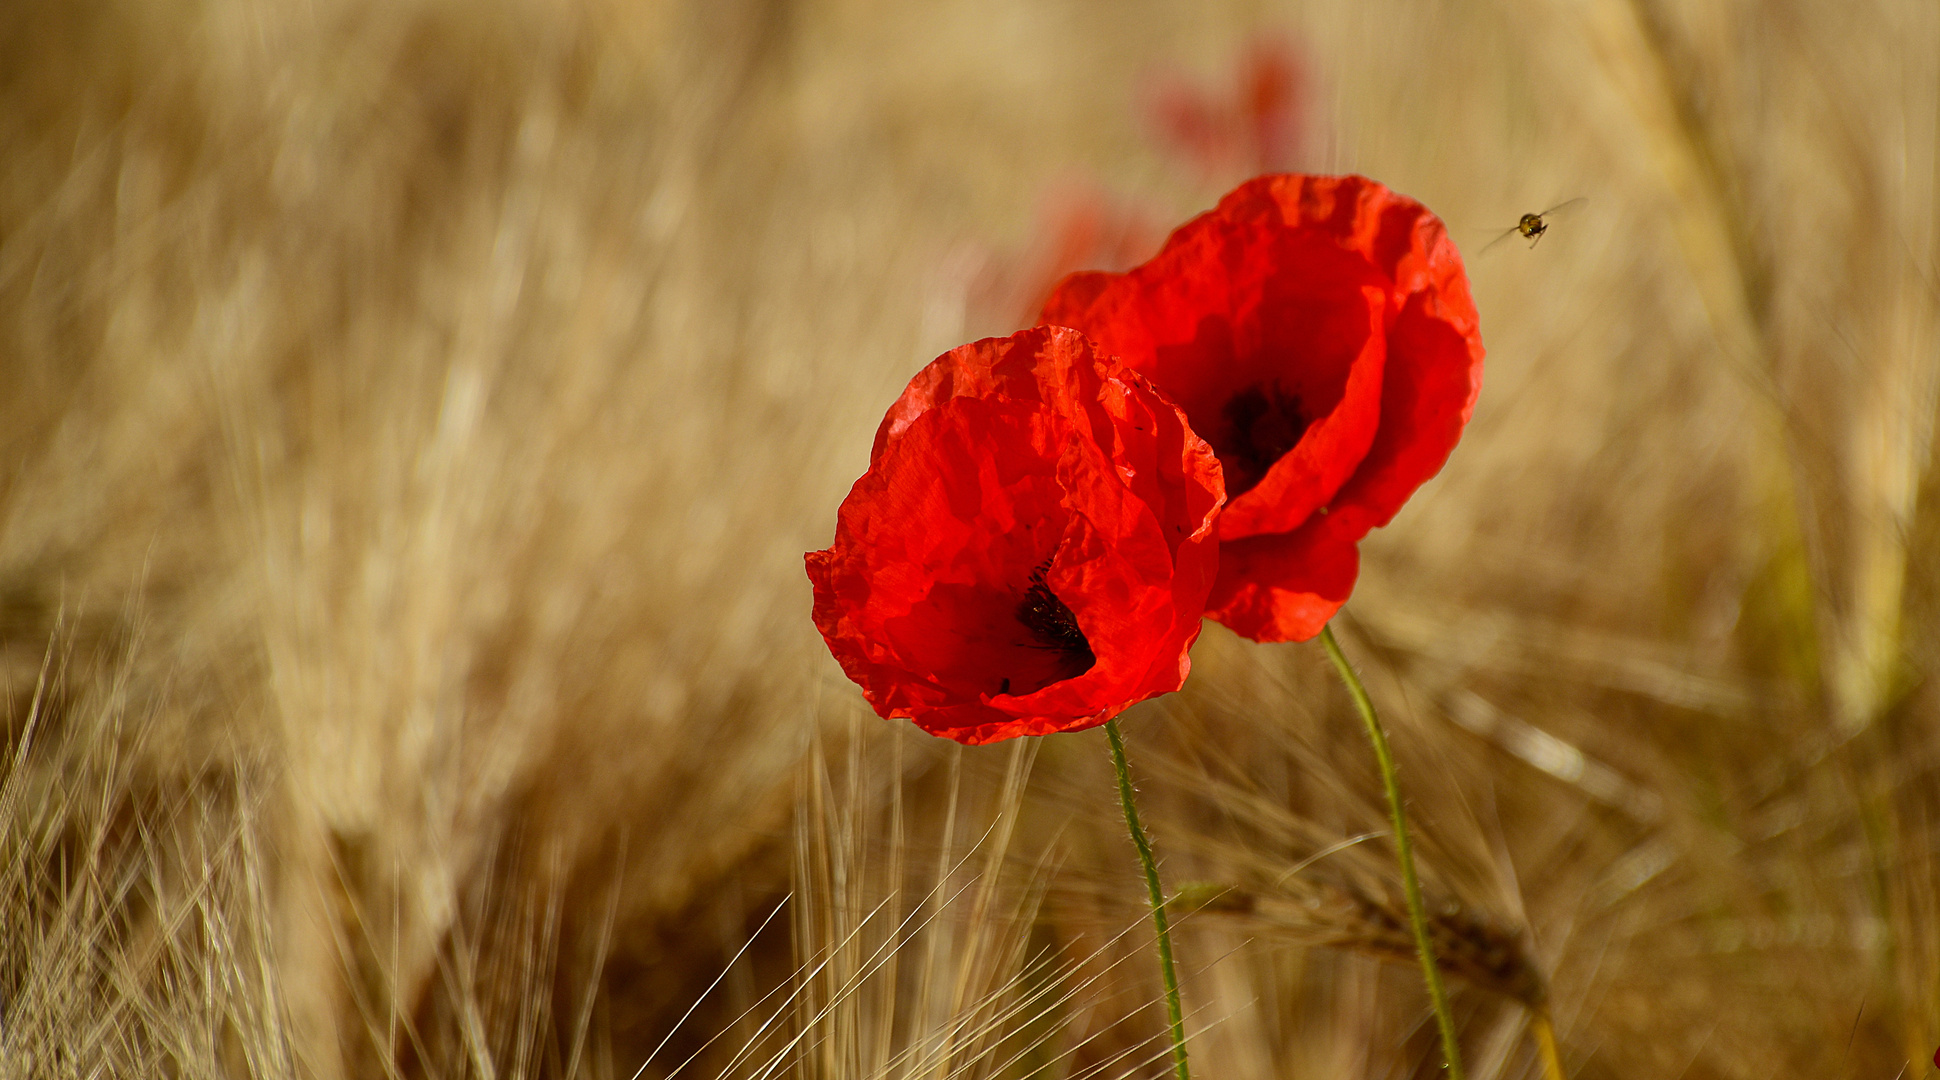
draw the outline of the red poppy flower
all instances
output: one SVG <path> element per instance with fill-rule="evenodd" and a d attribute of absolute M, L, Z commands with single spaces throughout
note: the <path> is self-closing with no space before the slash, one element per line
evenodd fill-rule
<path fill-rule="evenodd" d="M 834 544 L 805 558 L 814 590 L 813 618 L 837 660 L 881 716 L 911 719 L 929 732 L 969 744 L 1093 727 L 1138 701 L 1180 688 L 1218 562 L 1213 522 L 1224 497 L 1218 462 L 1176 407 L 1074 330 L 1037 328 L 960 347 L 935 360 L 914 378 L 878 429 L 869 468 L 840 507 Z"/>
<path fill-rule="evenodd" d="M 1282 175 L 1255 178 L 1173 234 L 1157 257 L 1125 274 L 1079 273 L 1061 282 L 1043 313 L 1042 323 L 1076 328 L 1156 384 L 1180 406 L 1223 463 L 1229 501 L 1220 521 L 1221 567 L 1207 613 L 1244 636 L 1262 641 L 1303 640 L 1317 634 L 1350 593 L 1358 570 L 1357 544 L 1370 529 L 1387 523 L 1415 489 L 1438 471 L 1460 437 L 1479 390 L 1483 354 L 1477 316 L 1459 256 L 1439 219 L 1418 203 L 1365 178 Z"/>
<path fill-rule="evenodd" d="M 1143 114 L 1164 150 L 1192 164 L 1205 176 L 1244 174 L 1286 169 L 1298 155 L 1304 138 L 1303 123 L 1306 110 L 1306 68 L 1292 42 L 1269 34 L 1255 39 L 1231 66 L 1236 76 L 1230 89 L 1208 89 L 1173 74 L 1154 77 L 1143 97 Z"/>

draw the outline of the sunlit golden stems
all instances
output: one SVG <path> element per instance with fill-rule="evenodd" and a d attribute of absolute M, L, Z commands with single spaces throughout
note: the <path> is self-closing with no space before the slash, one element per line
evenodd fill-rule
<path fill-rule="evenodd" d="M 1137 814 L 1133 786 L 1118 724 L 1114 719 L 1105 725 L 1116 774 L 1123 813 L 1144 872 L 1155 926 L 1172 1043 L 1172 1056 L 1177 1080 L 1189 1080 L 1182 1010 L 1171 945 L 1169 923 L 1157 868 L 1150 844 Z"/>
<path fill-rule="evenodd" d="M 1544 1071 L 1544 1080 L 1567 1080 L 1562 1064 L 1551 1020 L 1545 1006 L 1538 1005 L 1531 1008 L 1531 1024 L 1538 1047 Z"/>
<path fill-rule="evenodd" d="M 1343 654 L 1329 626 L 1323 628 L 1319 638 L 1356 704 L 1372 743 L 1385 788 L 1396 851 L 1403 876 L 1406 903 L 1422 969 L 1437 1021 L 1450 1080 L 1463 1080 L 1458 1043 L 1439 968 L 1434 956 L 1422 895 L 1411 852 L 1401 794 L 1392 755 L 1368 693 Z"/>

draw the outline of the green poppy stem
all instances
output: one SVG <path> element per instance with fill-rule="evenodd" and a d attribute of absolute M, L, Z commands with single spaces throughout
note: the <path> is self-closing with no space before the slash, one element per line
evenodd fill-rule
<path fill-rule="evenodd" d="M 1118 723 L 1113 719 L 1105 725 L 1112 756 L 1124 816 L 1144 872 L 1155 926 L 1172 1043 L 1172 1057 L 1177 1080 L 1189 1080 L 1182 1009 L 1171 944 L 1168 918 L 1157 868 L 1149 841 L 1138 817 L 1130 772 Z"/>
<path fill-rule="evenodd" d="M 1355 703 L 1374 747 L 1388 802 L 1394 842 L 1403 877 L 1408 912 L 1422 970 L 1438 1024 L 1449 1080 L 1464 1080 L 1458 1042 L 1438 964 L 1435 959 L 1424 904 L 1412 854 L 1399 784 L 1392 754 L 1367 691 L 1345 657 L 1331 631 L 1331 625 L 1323 628 L 1319 638 Z"/>

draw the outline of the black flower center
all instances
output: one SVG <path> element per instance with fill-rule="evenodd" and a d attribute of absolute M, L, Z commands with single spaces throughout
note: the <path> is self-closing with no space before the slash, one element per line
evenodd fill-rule
<path fill-rule="evenodd" d="M 1298 396 L 1285 393 L 1277 384 L 1269 382 L 1246 387 L 1230 398 L 1221 410 L 1229 427 L 1224 440 L 1215 449 L 1225 468 L 1228 497 L 1235 497 L 1257 485 L 1274 463 L 1296 446 L 1311 422 L 1303 411 Z"/>
<path fill-rule="evenodd" d="M 1028 647 L 1053 653 L 1056 657 L 1056 676 L 1041 685 L 1074 677 L 1089 670 L 1096 662 L 1096 658 L 1072 611 L 1050 589 L 1044 577 L 1049 561 L 1031 572 L 1028 587 L 1016 610 L 1016 617 L 1030 635 Z M 1010 692 L 1009 679 L 1005 679 L 1005 692 Z"/>

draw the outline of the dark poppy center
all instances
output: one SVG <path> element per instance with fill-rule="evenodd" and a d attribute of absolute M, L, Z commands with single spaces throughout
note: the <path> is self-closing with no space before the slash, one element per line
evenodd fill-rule
<path fill-rule="evenodd" d="M 1030 637 L 1025 646 L 1052 654 L 1053 664 L 1049 679 L 1039 673 L 1036 677 L 1016 681 L 1006 677 L 1002 692 L 1020 694 L 1029 693 L 1055 682 L 1081 675 L 1095 665 L 1096 658 L 1071 609 L 1053 593 L 1043 576 L 1048 565 L 1033 570 L 1026 591 L 1016 610 L 1016 617 Z"/>
<path fill-rule="evenodd" d="M 1312 421 L 1304 414 L 1299 396 L 1284 392 L 1277 383 L 1266 382 L 1247 387 L 1233 395 L 1221 409 L 1227 429 L 1215 449 L 1225 469 L 1228 497 L 1235 497 L 1257 485 L 1274 463 L 1296 446 Z"/>

